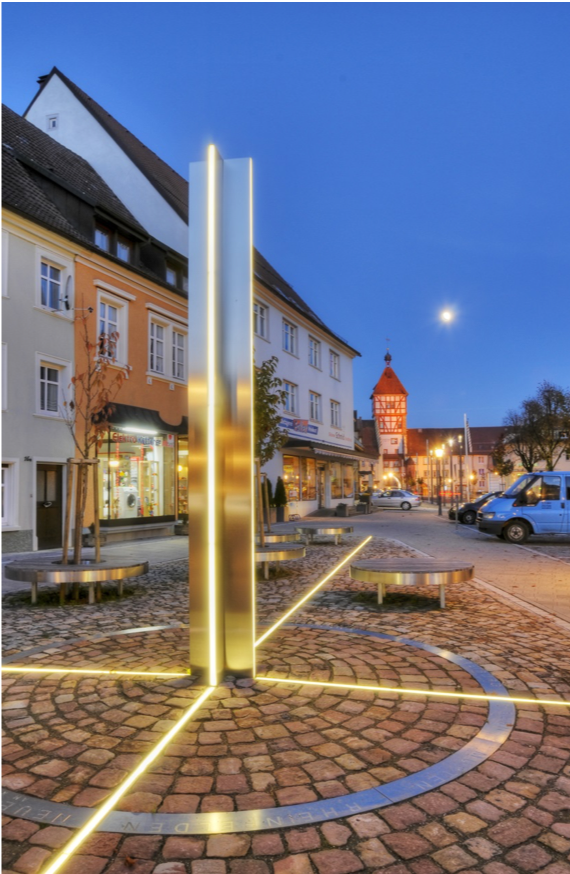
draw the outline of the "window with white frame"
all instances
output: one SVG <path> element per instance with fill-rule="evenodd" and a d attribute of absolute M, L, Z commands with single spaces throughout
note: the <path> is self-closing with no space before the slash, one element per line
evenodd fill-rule
<path fill-rule="evenodd" d="M 298 332 L 297 326 L 284 319 L 283 322 L 283 349 L 288 352 L 294 355 L 297 355 L 297 350 L 298 342 L 297 338 Z"/>
<path fill-rule="evenodd" d="M 341 423 L 340 412 L 340 403 L 331 399 L 330 403 L 331 423 L 332 428 L 333 427 L 339 428 Z"/>
<path fill-rule="evenodd" d="M 2 297 L 8 297 L 8 265 L 9 243 L 9 235 L 7 231 L 3 230 L 2 231 Z"/>
<path fill-rule="evenodd" d="M 120 307 L 110 301 L 102 300 L 99 305 L 99 352 L 102 357 L 117 359 L 117 347 L 119 335 L 119 313 Z"/>
<path fill-rule="evenodd" d="M 186 354 L 187 332 L 180 326 L 151 312 L 149 326 L 149 374 L 156 374 L 168 379 L 184 381 L 186 377 Z"/>
<path fill-rule="evenodd" d="M 321 367 L 321 343 L 315 338 L 309 335 L 309 364 L 314 367 L 320 369 Z"/>
<path fill-rule="evenodd" d="M 8 352 L 7 345 L 4 341 L 2 344 L 2 370 L 1 393 L 1 407 L 2 411 L 6 411 L 8 407 L 8 398 L 7 394 L 8 390 L 7 365 Z"/>
<path fill-rule="evenodd" d="M 149 369 L 154 372 L 164 374 L 164 352 L 165 326 L 151 319 L 150 326 L 150 346 Z"/>
<path fill-rule="evenodd" d="M 127 363 L 127 339 L 128 317 L 128 302 L 119 297 L 99 289 L 98 296 L 98 334 L 99 356 L 125 364 Z"/>
<path fill-rule="evenodd" d="M 330 376 L 336 379 L 340 379 L 340 355 L 332 350 L 329 350 L 329 370 Z"/>
<path fill-rule="evenodd" d="M 321 422 L 321 395 L 315 392 L 311 391 L 309 393 L 309 397 L 310 419 Z"/>
<path fill-rule="evenodd" d="M 186 378 L 185 356 L 186 342 L 186 335 L 174 329 L 172 330 L 172 374 L 173 378 L 183 380 Z"/>
<path fill-rule="evenodd" d="M 254 333 L 262 338 L 267 339 L 268 335 L 268 308 L 262 304 L 255 301 L 253 310 L 254 316 Z"/>
<path fill-rule="evenodd" d="M 72 295 L 73 262 L 64 256 L 37 246 L 35 257 L 35 305 L 45 311 L 58 317 L 63 316 L 71 320 L 74 314 Z"/>
<path fill-rule="evenodd" d="M 297 413 L 297 385 L 284 380 L 283 387 L 285 394 L 285 398 L 284 407 L 287 412 L 293 413 Z"/>
<path fill-rule="evenodd" d="M 37 392 L 36 413 L 41 416 L 45 416 L 62 419 L 65 415 L 65 408 L 66 394 L 70 380 L 70 362 L 50 356 L 45 356 L 40 353 L 36 353 Z"/>
<path fill-rule="evenodd" d="M 41 272 L 41 306 L 48 309 L 55 310 L 60 310 L 62 305 L 62 271 L 54 265 L 42 259 L 40 268 Z"/>
<path fill-rule="evenodd" d="M 1 489 L 1 500 L 2 528 L 15 527 L 17 524 L 17 462 L 12 462 L 2 461 Z"/>

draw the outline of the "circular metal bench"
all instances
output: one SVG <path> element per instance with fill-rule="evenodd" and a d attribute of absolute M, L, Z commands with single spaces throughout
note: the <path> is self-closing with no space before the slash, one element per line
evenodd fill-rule
<path fill-rule="evenodd" d="M 299 533 L 305 536 L 307 546 L 310 542 L 312 544 L 315 535 L 334 535 L 335 541 L 335 545 L 339 544 L 343 533 L 352 533 L 354 529 L 350 526 L 339 525 L 338 526 L 315 527 L 311 526 L 296 527 L 295 530 Z"/>
<path fill-rule="evenodd" d="M 304 544 L 300 543 L 277 543 L 279 544 L 268 545 L 263 548 L 256 544 L 255 551 L 255 558 L 256 562 L 262 562 L 264 570 L 264 578 L 268 580 L 269 574 L 269 561 L 284 561 L 306 557 L 306 548 Z"/>
<path fill-rule="evenodd" d="M 378 604 L 382 604 L 385 592 L 387 586 L 439 586 L 440 607 L 445 609 L 445 586 L 449 584 L 468 581 L 473 578 L 474 566 L 468 563 L 459 561 L 450 561 L 428 558 L 411 559 L 407 558 L 396 558 L 381 560 L 364 560 L 352 563 L 350 567 L 350 578 L 361 581 L 376 583 L 378 587 Z"/>
<path fill-rule="evenodd" d="M 92 605 L 95 601 L 95 586 L 97 590 L 97 600 L 101 598 L 101 583 L 116 581 L 118 585 L 118 595 L 123 596 L 123 580 L 146 574 L 149 570 L 149 562 L 132 560 L 122 561 L 115 560 L 96 562 L 92 560 L 85 560 L 79 565 L 68 564 L 63 565 L 60 560 L 51 561 L 37 558 L 15 561 L 7 564 L 4 569 L 5 578 L 12 580 L 31 583 L 31 604 L 37 604 L 38 583 L 49 583 L 60 587 L 60 604 L 64 603 L 67 584 L 75 584 L 77 597 L 79 584 L 85 584 L 89 586 L 88 603 Z"/>
<path fill-rule="evenodd" d="M 287 542 L 298 542 L 299 540 L 297 534 L 287 533 L 265 533 L 264 536 L 265 544 L 271 544 Z M 262 547 L 261 546 L 259 535 L 256 535 L 256 546 Z"/>

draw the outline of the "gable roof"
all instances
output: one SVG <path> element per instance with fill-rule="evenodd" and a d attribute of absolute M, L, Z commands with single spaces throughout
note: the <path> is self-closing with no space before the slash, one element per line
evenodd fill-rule
<path fill-rule="evenodd" d="M 432 449 L 448 441 L 452 437 L 457 438 L 458 435 L 463 435 L 463 428 L 441 428 L 407 429 L 406 448 L 407 454 L 426 456 L 426 441 L 429 441 L 429 445 Z M 484 426 L 480 427 L 470 427 L 471 447 L 471 454 L 490 455 L 498 441 L 504 432 L 504 426 Z"/>
<path fill-rule="evenodd" d="M 2 112 L 3 170 L 2 198 L 5 205 L 61 232 L 89 244 L 93 242 L 78 231 L 67 219 L 34 178 L 34 174 L 39 173 L 71 192 L 88 203 L 101 209 L 148 237 L 145 230 L 88 162 L 53 139 L 3 104 Z"/>
<path fill-rule="evenodd" d="M 344 339 L 332 331 L 289 284 L 255 248 L 254 251 L 254 273 L 256 278 L 268 289 L 276 294 L 282 301 L 291 306 L 338 342 L 352 351 L 356 356 L 360 357 L 360 353 L 356 350 Z"/>
<path fill-rule="evenodd" d="M 377 437 L 376 424 L 374 419 L 356 419 L 356 428 L 363 447 L 364 452 L 369 456 L 377 457 L 379 454 L 379 450 Z"/>
<path fill-rule="evenodd" d="M 52 78 L 56 75 L 63 82 L 77 99 L 93 116 L 102 127 L 144 175 L 162 197 L 187 224 L 188 218 L 189 184 L 186 180 L 121 124 L 92 98 L 54 66 L 48 75 L 39 78 L 40 88 L 24 113 L 26 114 Z M 341 337 L 332 331 L 258 251 L 254 249 L 254 272 L 257 278 L 270 290 L 327 333 L 335 340 L 346 347 L 360 358 L 360 353 L 351 346 Z"/>
<path fill-rule="evenodd" d="M 408 393 L 397 376 L 394 371 L 390 366 L 386 366 L 381 376 L 374 389 L 371 397 L 378 395 L 392 395 L 399 394 L 408 396 Z"/>
<path fill-rule="evenodd" d="M 58 76 L 78 100 L 94 117 L 168 203 L 187 224 L 188 220 L 188 182 L 171 167 L 143 143 L 92 98 L 54 66 L 48 75 L 40 78 L 40 88 L 25 112 L 26 114 L 53 76 Z"/>

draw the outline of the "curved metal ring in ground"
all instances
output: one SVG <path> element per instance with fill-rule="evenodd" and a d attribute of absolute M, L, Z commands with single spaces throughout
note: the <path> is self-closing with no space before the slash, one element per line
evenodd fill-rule
<path fill-rule="evenodd" d="M 59 584 L 70 583 L 93 583 L 120 580 L 147 574 L 149 570 L 149 561 L 109 561 L 101 562 L 89 561 L 79 566 L 71 564 L 63 565 L 59 562 L 43 562 L 39 560 L 16 561 L 6 565 L 4 571 L 6 578 L 15 581 Z"/>
<path fill-rule="evenodd" d="M 511 702 L 490 701 L 487 721 L 474 738 L 461 749 L 444 760 L 421 771 L 374 788 L 327 800 L 260 810 L 185 814 L 137 813 L 113 811 L 100 824 L 98 831 L 145 834 L 213 834 L 256 831 L 307 824 L 342 818 L 407 800 L 456 779 L 485 761 L 507 740 L 514 722 L 515 706 Z M 41 800 L 7 790 L 2 795 L 6 799 L 5 812 L 10 816 L 74 828 L 80 828 L 93 813 L 92 809 Z M 467 659 L 436 647 L 402 637 L 350 628 L 318 625 L 289 625 L 288 628 L 301 628 L 352 634 L 400 643 L 435 654 L 459 666 L 477 680 L 486 694 L 507 696 L 508 692 L 501 682 L 486 670 Z"/>

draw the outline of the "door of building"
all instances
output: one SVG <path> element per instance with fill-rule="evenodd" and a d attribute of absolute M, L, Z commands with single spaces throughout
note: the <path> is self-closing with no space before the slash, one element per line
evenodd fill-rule
<path fill-rule="evenodd" d="M 45 549 L 58 548 L 62 546 L 62 465 L 46 464 L 37 464 L 36 477 L 36 526 L 38 549 Z"/>

